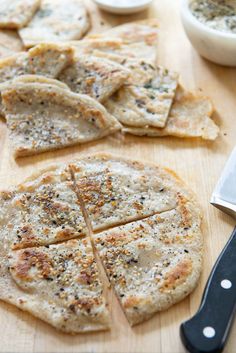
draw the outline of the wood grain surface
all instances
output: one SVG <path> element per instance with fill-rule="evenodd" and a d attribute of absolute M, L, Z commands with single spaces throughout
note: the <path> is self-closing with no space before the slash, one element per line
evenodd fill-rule
<path fill-rule="evenodd" d="M 200 90 L 205 94 L 211 97 L 216 109 L 214 116 L 215 121 L 220 125 L 221 131 L 219 138 L 214 142 L 208 142 L 196 139 L 160 138 L 152 138 L 125 136 L 110 137 L 96 142 L 64 149 L 60 151 L 24 158 L 14 161 L 11 155 L 5 122 L 0 120 L 0 188 L 17 183 L 33 172 L 51 163 L 59 161 L 68 161 L 73 158 L 98 151 L 108 151 L 128 157 L 157 163 L 175 170 L 197 194 L 198 198 L 203 210 L 204 216 L 203 228 L 205 251 L 203 272 L 198 286 L 194 292 L 183 301 L 164 312 L 157 314 L 150 320 L 133 328 L 129 326 L 111 290 L 109 294 L 112 310 L 113 325 L 111 331 L 97 333 L 81 334 L 72 336 L 60 333 L 48 325 L 30 315 L 19 310 L 13 306 L 0 302 L 0 327 L 1 337 L 0 352 L 51 352 L 142 353 L 180 353 L 184 352 L 179 335 L 179 326 L 181 322 L 189 318 L 198 308 L 206 281 L 213 264 L 227 240 L 234 226 L 234 220 L 212 207 L 209 203 L 210 196 L 228 156 L 236 142 L 236 84 L 236 70 L 217 66 L 202 59 L 192 48 L 183 31 L 180 20 L 179 12 L 180 0 L 155 0 L 150 9 L 137 15 L 124 17 L 114 16 L 98 11 L 95 5 L 86 0 L 90 10 L 93 23 L 93 31 L 99 31 L 123 22 L 151 17 L 156 17 L 160 24 L 160 34 L 158 52 L 158 59 L 159 63 L 170 69 L 175 70 L 180 73 L 182 84 L 187 88 L 193 90 Z M 20 50 L 21 44 L 16 35 L 6 32 L 0 32 L 0 47 L 5 47 L 10 50 L 12 44 L 13 50 Z M 232 353 L 236 351 L 236 324 L 231 333 L 225 353 Z"/>

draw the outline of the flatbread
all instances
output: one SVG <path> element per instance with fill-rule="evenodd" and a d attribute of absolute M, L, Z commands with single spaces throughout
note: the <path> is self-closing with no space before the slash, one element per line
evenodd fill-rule
<path fill-rule="evenodd" d="M 103 32 L 94 34 L 90 34 L 87 38 L 96 39 L 107 37 L 114 38 L 120 38 L 126 43 L 130 44 L 131 43 L 144 42 L 151 46 L 156 45 L 158 36 L 158 21 L 155 19 L 149 19 L 147 20 L 139 21 L 127 23 L 114 27 Z"/>
<path fill-rule="evenodd" d="M 146 127 L 144 126 L 164 127 L 166 123 L 173 100 L 176 92 L 178 76 L 177 74 L 152 64 L 145 60 L 133 61 L 128 60 L 122 64 L 126 66 L 132 71 L 130 77 L 126 85 L 120 88 L 113 96 L 109 98 L 105 105 L 108 111 L 118 119 L 122 123 L 134 127 Z"/>
<path fill-rule="evenodd" d="M 56 42 L 60 41 L 64 42 L 70 40 L 79 39 L 86 33 L 90 26 L 90 22 L 87 11 L 82 0 L 70 0 L 69 2 L 66 0 L 42 0 L 41 3 L 40 9 L 36 14 L 28 26 L 20 30 L 19 33 L 25 46 L 27 47 L 31 47 L 42 42 Z"/>
<path fill-rule="evenodd" d="M 104 57 L 104 54 L 107 54 L 107 58 L 115 61 L 119 63 L 125 59 L 123 58 L 142 58 L 146 59 L 155 63 L 157 59 L 157 43 L 149 44 L 144 41 L 132 43 L 127 43 L 123 40 L 119 38 L 102 37 L 100 38 L 89 38 L 85 37 L 87 38 L 80 41 L 72 41 L 67 43 L 72 46 L 73 46 L 78 54 L 92 54 L 96 56 Z"/>
<path fill-rule="evenodd" d="M 103 106 L 89 96 L 76 94 L 67 90 L 55 86 L 39 83 L 16 83 L 10 85 L 2 91 L 2 101 L 9 131 L 9 135 L 13 151 L 14 157 L 25 156 L 53 150 L 76 144 L 95 140 L 120 130 L 121 126 L 117 120 L 107 112 Z"/>
<path fill-rule="evenodd" d="M 136 222 L 124 225 L 93 236 L 94 242 L 107 273 L 108 277 L 114 288 L 123 309 L 131 325 L 137 324 L 147 319 L 158 311 L 164 310 L 181 300 L 193 290 L 198 281 L 202 266 L 202 236 L 200 228 L 201 219 L 198 206 L 190 200 L 183 198 L 179 195 L 177 208 Z"/>
<path fill-rule="evenodd" d="M 0 57 L 1 59 L 4 57 L 10 56 L 18 52 L 23 50 L 23 45 L 21 40 L 19 37 L 17 32 L 13 30 L 1 30 L 0 33 Z"/>
<path fill-rule="evenodd" d="M 32 179 L 11 189 L 0 193 L 1 206 L 0 211 L 0 223 L 1 227 L 0 238 L 7 238 L 11 245 L 12 249 L 18 249 L 43 245 L 47 245 L 87 234 L 87 229 L 77 197 L 74 191 L 70 172 L 64 167 L 58 169 L 50 168 Z"/>
<path fill-rule="evenodd" d="M 78 56 L 74 59 L 74 63 L 63 70 L 57 78 L 69 86 L 71 90 L 77 93 L 86 94 L 100 102 L 104 101 L 120 88 L 122 84 L 126 81 L 128 77 L 130 72 L 126 69 L 120 65 L 111 61 L 106 59 L 102 59 L 88 55 L 84 55 L 82 56 Z"/>
<path fill-rule="evenodd" d="M 202 96 L 196 95 L 179 88 L 168 118 L 165 127 L 161 129 L 152 127 L 133 127 L 124 125 L 123 130 L 126 133 L 141 136 L 160 137 L 165 136 L 186 137 L 200 137 L 206 140 L 215 140 L 219 133 L 219 128 L 211 118 L 213 107 L 209 98 Z"/>
<path fill-rule="evenodd" d="M 1 0 L 0 3 L 0 28 L 18 29 L 21 28 L 27 24 L 32 18 L 38 8 L 39 8 L 40 4 L 40 0 Z"/>
<path fill-rule="evenodd" d="M 58 329 L 65 332 L 73 333 L 102 330 L 109 328 L 109 315 L 102 292 L 102 285 L 99 278 L 97 267 L 90 242 L 88 238 L 72 240 L 55 245 L 50 245 L 46 247 L 30 248 L 11 252 L 7 257 L 7 250 L 2 245 L 6 242 L 1 239 L 0 254 L 0 299 L 12 304 L 23 310 L 27 311 Z"/>
<path fill-rule="evenodd" d="M 73 58 L 74 51 L 71 47 L 49 43 L 43 43 L 45 44 L 40 44 L 26 52 L 19 53 L 9 57 L 0 60 L 0 82 L 4 82 L 15 78 L 22 75 L 29 74 L 35 74 L 44 76 L 54 78 L 59 74 L 62 69 L 72 62 Z"/>
<path fill-rule="evenodd" d="M 192 197 L 181 181 L 177 177 L 167 170 L 154 166 L 145 165 L 141 163 L 127 160 L 107 154 L 99 154 L 73 162 L 70 166 L 74 173 L 74 177 L 76 185 L 81 201 L 86 212 L 93 231 L 98 231 L 121 224 L 125 223 L 175 208 L 179 195 L 183 195 L 188 199 Z"/>
<path fill-rule="evenodd" d="M 46 84 L 54 86 L 56 86 L 63 89 L 70 90 L 70 89 L 67 85 L 62 82 L 58 80 L 43 76 L 37 75 L 23 75 L 16 77 L 13 81 L 13 83 L 21 82 L 22 83 L 39 83 Z M 9 84 L 9 81 L 7 81 L 7 84 Z M 0 88 L 1 90 L 1 85 Z"/>

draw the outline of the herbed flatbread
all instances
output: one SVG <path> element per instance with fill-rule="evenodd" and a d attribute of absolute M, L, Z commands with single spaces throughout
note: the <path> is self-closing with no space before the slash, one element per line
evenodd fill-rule
<path fill-rule="evenodd" d="M 11 249 L 18 249 L 54 243 L 73 238 L 82 236 L 87 234 L 87 229 L 77 197 L 74 191 L 69 170 L 66 167 L 57 169 L 52 168 L 44 171 L 43 173 L 20 185 L 7 191 L 1 191 L 0 196 L 1 205 L 0 212 L 0 224 L 1 226 L 0 235 L 2 239 L 6 238 L 11 244 Z"/>
<path fill-rule="evenodd" d="M 77 93 L 86 94 L 100 102 L 104 101 L 120 88 L 122 84 L 126 81 L 130 73 L 127 69 L 116 63 L 112 61 L 106 59 L 102 59 L 88 55 L 84 55 L 75 57 L 73 65 L 70 65 L 63 70 L 58 77 L 59 80 L 65 83 L 69 86 L 71 90 Z"/>
<path fill-rule="evenodd" d="M 15 82 L 2 90 L 2 101 L 9 131 L 9 135 L 13 151 L 15 157 L 30 155 L 61 148 L 79 143 L 83 143 L 95 140 L 120 130 L 121 126 L 117 120 L 107 112 L 103 106 L 93 99 L 85 95 L 79 95 L 59 87 L 40 83 L 20 83 Z"/>
<path fill-rule="evenodd" d="M 176 207 L 179 195 L 182 195 L 188 199 L 193 197 L 183 184 L 177 177 L 167 170 L 154 166 L 145 165 L 141 163 L 106 154 L 99 154 L 76 161 L 70 164 L 70 166 L 74 173 L 74 177 L 77 189 L 80 195 L 81 201 L 86 212 L 93 231 L 97 231 L 135 220 L 172 209 Z"/>
<path fill-rule="evenodd" d="M 193 290 L 198 281 L 202 265 L 202 237 L 200 227 L 201 220 L 198 205 L 179 195 L 177 207 L 175 209 L 115 228 L 93 236 L 93 240 L 101 258 L 107 274 L 130 324 L 134 325 L 147 319 L 157 312 L 166 309 L 177 302 L 181 300 Z"/>
<path fill-rule="evenodd" d="M 28 26 L 20 30 L 19 33 L 26 47 L 31 47 L 42 42 L 56 42 L 60 41 L 64 42 L 70 40 L 79 39 L 88 31 L 90 24 L 90 20 L 84 4 L 82 0 L 42 0 L 40 8 Z"/>
<path fill-rule="evenodd" d="M 182 89 L 178 88 L 176 96 L 168 118 L 165 127 L 161 129 L 152 127 L 139 127 L 123 126 L 123 131 L 134 135 L 155 137 L 170 136 L 185 138 L 200 137 L 206 140 L 215 140 L 219 133 L 219 128 L 211 118 L 213 107 L 209 98 L 193 94 Z"/>
<path fill-rule="evenodd" d="M 94 34 L 90 34 L 87 38 L 96 39 L 107 37 L 114 38 L 121 38 L 124 42 L 129 43 L 145 42 L 150 45 L 156 45 L 157 40 L 158 36 L 158 23 L 156 19 L 149 19 L 147 20 L 139 21 L 127 23 L 114 27 L 103 32 Z"/>
<path fill-rule="evenodd" d="M 24 26 L 29 22 L 40 5 L 40 0 L 1 0 L 0 3 L 0 28 L 18 29 L 23 27 Z"/>
<path fill-rule="evenodd" d="M 53 78 L 55 78 L 66 65 L 69 65 L 73 60 L 73 56 L 74 52 L 72 48 L 67 46 L 54 44 L 50 43 L 44 43 L 37 46 L 31 49 L 27 52 L 23 52 L 0 60 L 0 82 L 4 82 L 15 78 L 22 75 L 29 74 L 35 74 Z"/>
<path fill-rule="evenodd" d="M 144 60 L 128 60 L 122 63 L 130 69 L 131 74 L 125 85 L 119 89 L 116 93 L 105 102 L 105 106 L 109 112 L 117 118 L 122 123 L 134 127 L 143 127 L 147 126 L 164 127 L 166 123 L 169 113 L 175 94 L 178 82 L 178 75 Z"/>
<path fill-rule="evenodd" d="M 65 332 L 74 333 L 89 331 L 103 330 L 109 328 L 109 314 L 107 309 L 102 286 L 99 277 L 97 266 L 95 261 L 91 244 L 88 238 L 73 240 L 54 245 L 11 251 L 8 255 L 1 238 L 0 255 L 0 299 L 10 303 L 23 310 L 27 311 L 58 329 Z"/>
<path fill-rule="evenodd" d="M 40 83 L 49 85 L 56 86 L 63 89 L 70 90 L 70 89 L 67 85 L 62 82 L 58 80 L 43 76 L 39 75 L 24 75 L 16 77 L 13 81 L 13 83 L 21 82 L 22 83 Z M 7 85 L 9 84 L 7 81 Z M 0 88 L 1 90 L 1 85 Z"/>

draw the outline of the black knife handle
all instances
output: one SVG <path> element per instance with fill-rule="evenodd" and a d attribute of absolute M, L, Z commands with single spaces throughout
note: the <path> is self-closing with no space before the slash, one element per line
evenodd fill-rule
<path fill-rule="evenodd" d="M 181 324 L 180 331 L 181 339 L 187 350 L 192 353 L 218 353 L 222 352 L 226 342 L 234 315 L 236 307 L 236 226 L 229 240 L 217 260 L 213 268 L 205 288 L 201 304 L 197 313 L 189 320 Z"/>

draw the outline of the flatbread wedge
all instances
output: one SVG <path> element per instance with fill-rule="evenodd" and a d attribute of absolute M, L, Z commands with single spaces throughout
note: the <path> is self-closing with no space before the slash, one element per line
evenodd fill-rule
<path fill-rule="evenodd" d="M 86 33 L 90 26 L 90 20 L 86 9 L 82 0 L 70 0 L 69 2 L 66 0 L 42 0 L 41 3 L 40 9 L 36 14 L 28 26 L 20 30 L 19 33 L 24 44 L 28 48 L 43 42 L 64 42 L 70 40 L 79 39 Z"/>
<path fill-rule="evenodd" d="M 120 88 L 122 84 L 126 81 L 128 77 L 130 72 L 125 68 L 118 64 L 112 61 L 106 59 L 102 59 L 88 55 L 84 55 L 82 56 L 78 56 L 74 59 L 74 63 L 63 70 L 58 77 L 59 80 L 65 83 L 69 86 L 71 90 L 77 93 L 86 94 L 100 102 L 104 101 Z"/>
<path fill-rule="evenodd" d="M 60 81 L 59 80 L 50 78 L 45 76 L 37 75 L 23 75 L 17 77 L 12 81 L 15 83 L 19 82 L 22 83 L 40 83 L 49 85 L 56 86 L 63 89 L 70 90 L 70 89 L 67 85 Z M 7 81 L 6 85 L 10 84 L 9 83 L 9 81 Z M 1 90 L 1 85 L 0 88 Z"/>
<path fill-rule="evenodd" d="M 123 126 L 123 131 L 134 135 L 155 137 L 170 136 L 190 138 L 197 137 L 207 140 L 215 140 L 219 133 L 219 128 L 211 118 L 210 118 L 213 112 L 213 107 L 211 101 L 206 97 L 193 94 L 183 90 L 184 89 L 179 88 L 168 118 L 165 127 L 161 129 L 152 127 L 139 127 Z"/>
<path fill-rule="evenodd" d="M 8 239 L 12 250 L 43 245 L 47 245 L 69 239 L 83 236 L 87 234 L 87 229 L 77 197 L 74 191 L 69 170 L 65 167 L 56 168 L 52 167 L 45 170 L 40 174 L 31 177 L 31 179 L 9 190 L 3 191 L 0 194 L 1 207 L 0 208 L 0 223 L 1 227 L 0 234 L 1 239 Z"/>
<path fill-rule="evenodd" d="M 1 241 L 0 250 L 0 299 L 12 304 L 23 310 L 27 311 L 58 329 L 65 332 L 74 334 L 81 332 L 103 330 L 109 328 L 109 314 L 106 305 L 105 299 L 102 293 L 103 291 L 93 253 L 91 244 L 88 238 L 82 238 L 84 239 L 72 240 L 58 244 L 33 248 L 24 249 L 7 253 L 7 249 L 4 249 L 4 242 Z"/>
<path fill-rule="evenodd" d="M 39 8 L 40 4 L 40 0 L 1 0 L 0 3 L 0 10 L 1 8 L 0 17 L 0 28 L 17 29 L 21 28 L 27 24 L 32 18 L 38 8 Z"/>
<path fill-rule="evenodd" d="M 23 45 L 21 40 L 16 31 L 12 30 L 5 30 L 0 32 L 0 57 L 1 59 L 4 57 L 10 56 L 14 54 L 23 50 Z"/>
<path fill-rule="evenodd" d="M 120 130 L 121 126 L 117 120 L 107 112 L 103 106 L 89 96 L 76 94 L 60 87 L 39 83 L 19 83 L 21 82 L 6 86 L 2 92 L 2 101 L 9 131 L 9 135 L 13 151 L 15 157 L 30 155 L 61 148 L 79 143 L 83 143 L 95 140 Z"/>
<path fill-rule="evenodd" d="M 124 225 L 93 236 L 93 240 L 101 258 L 109 279 L 113 287 L 130 324 L 134 325 L 142 322 L 157 312 L 163 310 L 180 301 L 192 291 L 197 284 L 202 266 L 202 236 L 200 228 L 201 219 L 198 206 L 187 199 L 178 196 L 178 204 L 175 209 L 152 216 L 142 220 Z"/>
<path fill-rule="evenodd" d="M 122 64 L 130 68 L 131 74 L 127 84 L 122 87 L 111 97 L 105 102 L 105 106 L 109 112 L 117 118 L 122 123 L 134 127 L 144 127 L 148 126 L 161 127 L 165 126 L 177 87 L 178 75 L 175 73 L 152 64 L 145 60 L 131 61 L 128 60 Z"/>
<path fill-rule="evenodd" d="M 95 154 L 95 155 L 73 162 L 70 165 L 81 202 L 86 212 L 93 231 L 98 231 L 146 217 L 154 214 L 172 209 L 176 207 L 179 194 L 191 200 L 192 196 L 181 181 L 177 177 L 167 170 L 155 166 L 143 164 L 135 161 L 125 159 L 107 154 Z"/>
<path fill-rule="evenodd" d="M 54 44 L 50 43 L 43 43 L 45 44 L 40 44 L 26 52 L 19 53 L 9 57 L 0 60 L 0 82 L 4 82 L 15 78 L 22 75 L 29 74 L 35 74 L 44 76 L 54 78 L 59 74 L 62 69 L 72 62 L 74 52 L 72 48 L 67 46 Z"/>

